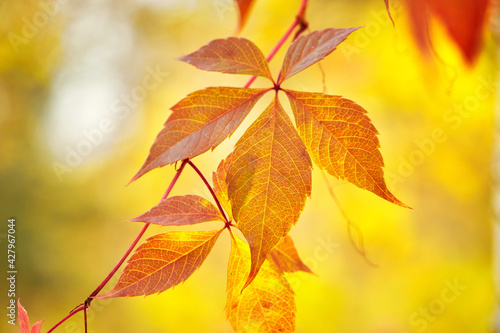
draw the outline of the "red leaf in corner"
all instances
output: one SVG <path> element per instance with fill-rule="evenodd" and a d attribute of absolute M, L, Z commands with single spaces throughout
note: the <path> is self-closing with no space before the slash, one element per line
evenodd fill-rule
<path fill-rule="evenodd" d="M 443 23 L 452 40 L 456 43 L 463 57 L 470 66 L 473 63 L 479 52 L 482 41 L 482 36 L 485 26 L 486 13 L 490 4 L 490 0 L 406 0 L 407 8 L 410 14 L 413 32 L 419 46 L 423 52 L 428 52 L 430 45 L 428 28 L 430 28 L 428 18 L 429 14 L 434 16 Z"/>
<path fill-rule="evenodd" d="M 34 327 L 30 327 L 29 318 L 27 313 L 24 307 L 21 304 L 19 299 L 17 303 L 18 307 L 18 320 L 21 333 L 40 333 L 40 331 L 43 320 L 37 322 L 32 326 Z"/>
<path fill-rule="evenodd" d="M 239 14 L 239 20 L 238 25 L 237 32 L 240 32 L 243 28 L 247 20 L 250 11 L 254 3 L 254 0 L 235 0 L 238 6 Z"/>

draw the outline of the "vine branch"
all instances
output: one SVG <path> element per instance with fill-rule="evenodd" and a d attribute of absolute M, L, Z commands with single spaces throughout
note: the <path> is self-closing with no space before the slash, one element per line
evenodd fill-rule
<path fill-rule="evenodd" d="M 47 333 L 51 333 L 64 322 L 79 312 L 84 311 L 85 331 L 87 333 L 87 320 L 86 311 L 90 306 L 91 302 L 105 286 L 123 264 L 144 234 L 151 223 L 146 223 L 127 250 L 120 260 L 113 269 L 84 302 L 82 305 L 73 310 L 50 329 Z M 301 33 L 307 29 L 308 24 L 305 18 L 305 13 L 308 4 L 308 0 L 302 0 L 297 14 L 294 21 L 285 33 L 272 49 L 266 58 L 269 63 L 285 43 L 297 27 L 299 27 L 293 38 L 294 41 Z M 160 201 L 166 199 L 170 193 L 184 169 L 186 164 L 190 165 L 200 177 L 207 187 L 212 195 L 216 203 L 218 208 L 226 222 L 226 226 L 230 225 L 221 205 L 214 192 L 211 186 L 201 172 L 189 159 L 184 159 Z M 248 88 L 255 80 L 257 76 L 252 76 L 243 88 Z"/>

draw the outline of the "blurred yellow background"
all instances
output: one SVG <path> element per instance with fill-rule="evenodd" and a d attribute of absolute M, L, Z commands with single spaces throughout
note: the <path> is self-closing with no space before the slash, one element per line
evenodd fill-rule
<path fill-rule="evenodd" d="M 496 307 L 493 235 L 495 174 L 494 169 L 495 100 L 497 81 L 497 43 L 488 29 L 483 48 L 474 68 L 466 68 L 457 49 L 439 25 L 431 31 L 437 55 L 424 59 L 416 48 L 409 31 L 407 14 L 396 0 L 392 6 L 397 28 L 392 27 L 382 0 L 358 1 L 311 0 L 307 13 L 311 29 L 363 26 L 322 63 L 327 92 L 354 100 L 367 110 L 379 132 L 389 189 L 414 210 L 403 209 L 354 186 L 328 177 L 343 209 L 361 230 L 368 256 L 379 268 L 370 267 L 352 246 L 343 217 L 330 196 L 320 171 L 314 168 L 312 195 L 297 226 L 290 232 L 303 259 L 319 277 L 301 273 L 289 276 L 297 301 L 297 332 L 388 333 L 471 333 L 494 332 Z M 248 77 L 205 72 L 174 59 L 194 51 L 211 40 L 232 35 L 238 22 L 233 0 L 176 0 L 82 1 L 45 0 L 0 2 L 0 196 L 2 253 L 6 247 L 7 218 L 16 217 L 17 291 L 33 322 L 45 318 L 42 331 L 47 330 L 85 299 L 111 270 L 143 225 L 136 223 L 119 223 L 147 211 L 158 202 L 175 172 L 174 166 L 154 170 L 128 187 L 124 186 L 141 166 L 172 105 L 192 91 L 215 85 L 243 86 Z M 185 283 L 158 296 L 94 301 L 89 314 L 90 332 L 232 332 L 224 313 L 226 273 L 230 242 L 225 232 L 201 269 Z M 251 39 L 267 54 L 292 22 L 301 1 L 258 0 L 241 36 Z M 236 133 L 216 149 L 193 160 L 208 178 L 251 121 L 256 118 L 268 99 L 264 98 Z M 286 82 L 285 87 L 308 91 L 323 91 L 321 70 L 315 65 Z M 207 189 L 191 169 L 185 170 L 172 194 L 198 194 L 210 199 Z M 56 332 L 84 332 L 81 313 L 63 324 Z M 272 72 L 277 75 L 285 49 L 271 63 Z M 220 227 L 218 222 L 184 229 L 203 230 Z M 1 332 L 18 332 L 3 317 Z M 153 225 L 146 236 L 169 230 Z M 2 288 L 1 305 L 9 302 Z M 258 79 L 253 87 L 266 84 Z"/>

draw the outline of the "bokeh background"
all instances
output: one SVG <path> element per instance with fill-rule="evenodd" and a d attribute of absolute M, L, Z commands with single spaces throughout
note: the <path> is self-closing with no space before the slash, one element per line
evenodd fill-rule
<path fill-rule="evenodd" d="M 396 28 L 391 25 L 382 0 L 311 0 L 307 13 L 311 29 L 363 26 L 322 63 L 325 76 L 316 65 L 289 80 L 286 87 L 309 91 L 327 91 L 353 100 L 365 108 L 379 131 L 389 189 L 414 210 L 400 208 L 354 186 L 327 178 L 344 211 L 361 231 L 368 258 L 379 266 L 375 269 L 353 248 L 345 221 L 329 193 L 323 176 L 316 167 L 313 177 L 313 193 L 297 226 L 290 232 L 302 257 L 318 276 L 299 273 L 289 276 L 297 301 L 297 332 L 388 333 L 471 333 L 494 332 L 496 308 L 494 229 L 496 213 L 495 119 L 498 65 L 494 14 L 487 25 L 480 54 L 472 67 L 466 66 L 459 51 L 438 21 L 430 32 L 435 51 L 422 57 L 411 35 L 408 14 L 398 1 L 392 3 Z M 92 1 L 1 1 L 0 7 L 0 204 L 2 253 L 6 252 L 7 218 L 16 217 L 17 291 L 33 322 L 45 318 L 45 332 L 90 294 L 116 263 L 143 225 L 120 222 L 141 214 L 157 203 L 175 172 L 173 166 L 155 170 L 129 186 L 124 186 L 141 166 L 172 105 L 191 91 L 214 85 L 243 86 L 248 77 L 201 71 L 174 59 L 194 51 L 212 39 L 233 35 L 238 18 L 233 0 L 108 0 Z M 226 272 L 230 242 L 224 232 L 202 268 L 185 283 L 158 296 L 94 301 L 89 314 L 90 332 L 233 332 L 224 315 Z M 266 55 L 294 19 L 300 0 L 258 0 L 241 35 L 254 41 Z M 193 160 L 208 178 L 221 160 L 231 151 L 242 129 L 213 151 Z M 189 168 L 181 177 L 172 194 L 197 194 L 210 198 L 203 184 Z M 83 332 L 83 318 L 77 314 L 55 332 Z M 241 128 L 257 117 L 265 102 L 264 97 Z M 10 326 L 2 314 L 1 332 L 17 332 L 17 327 Z M 270 64 L 276 76 L 284 50 Z M 0 292 L 3 311 L 8 302 L 6 284 Z M 214 229 L 216 223 L 185 228 L 191 230 Z M 148 236 L 168 230 L 157 226 L 149 229 Z M 2 267 L 6 267 L 6 255 L 2 254 Z M 266 83 L 257 79 L 255 87 Z"/>

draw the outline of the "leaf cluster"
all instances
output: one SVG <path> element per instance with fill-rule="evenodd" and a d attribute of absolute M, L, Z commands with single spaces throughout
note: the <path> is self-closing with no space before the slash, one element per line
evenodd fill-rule
<path fill-rule="evenodd" d="M 234 132 L 265 93 L 274 93 L 273 99 L 237 142 L 232 153 L 220 163 L 212 178 L 213 194 L 218 208 L 206 199 L 195 195 L 174 196 L 163 200 L 149 211 L 130 220 L 166 226 L 180 226 L 220 220 L 225 225 L 219 230 L 194 232 L 172 231 L 151 237 L 135 251 L 114 288 L 98 298 L 146 295 L 162 292 L 183 282 L 201 266 L 225 228 L 231 233 L 232 247 L 228 269 L 226 315 L 236 332 L 293 332 L 295 325 L 295 307 L 294 294 L 283 273 L 299 271 L 313 273 L 301 260 L 288 233 L 298 221 L 307 198 L 311 193 L 313 163 L 336 178 L 346 180 L 391 202 L 405 207 L 387 188 L 383 175 L 383 160 L 379 150 L 378 134 L 365 110 L 354 102 L 339 96 L 290 90 L 282 87 L 284 81 L 321 60 L 328 55 L 357 28 L 339 29 L 332 28 L 313 32 L 297 38 L 288 49 L 276 80 L 272 75 L 265 57 L 257 46 L 247 39 L 235 37 L 214 40 L 196 51 L 179 59 L 203 70 L 264 77 L 270 81 L 270 87 L 260 89 L 229 87 L 210 87 L 193 92 L 172 107 L 172 112 L 157 137 L 144 164 L 132 179 L 136 180 L 151 170 L 181 161 L 187 161 L 217 146 Z M 278 97 L 279 90 L 284 92 L 291 106 L 295 124 L 286 113 Z M 233 234 L 232 228 L 240 229 L 248 245 Z"/>

